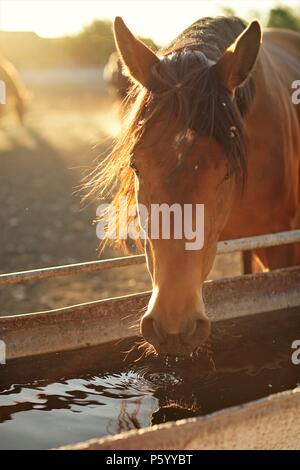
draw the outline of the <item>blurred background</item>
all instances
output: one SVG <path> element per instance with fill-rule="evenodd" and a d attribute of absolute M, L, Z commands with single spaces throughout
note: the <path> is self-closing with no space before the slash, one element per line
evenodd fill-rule
<path fill-rule="evenodd" d="M 76 191 L 83 177 L 92 169 L 96 162 L 107 154 L 120 130 L 119 95 L 112 83 L 116 65 L 114 58 L 106 65 L 115 49 L 112 34 L 112 21 L 115 16 L 122 16 L 132 31 L 155 48 L 165 45 L 191 23 L 204 16 L 228 15 L 235 14 L 247 20 L 258 17 L 264 26 L 286 28 L 300 31 L 300 0 L 288 2 L 243 0 L 206 1 L 136 0 L 131 1 L 79 0 L 0 0 L 0 80 L 8 80 L 8 75 L 12 83 L 7 88 L 7 104 L 0 105 L 0 273 L 5 273 L 97 259 L 98 241 L 93 223 L 97 201 L 82 209 L 79 195 Z M 57 308 L 78 303 L 151 289 L 149 277 L 144 266 L 112 270 L 92 275 L 81 275 L 42 282 L 33 282 L 0 289 L 0 315 L 4 315 Z M 239 254 L 218 257 L 210 275 L 211 279 L 239 274 L 241 270 Z M 120 256 L 118 252 L 108 248 L 101 254 L 101 258 Z"/>

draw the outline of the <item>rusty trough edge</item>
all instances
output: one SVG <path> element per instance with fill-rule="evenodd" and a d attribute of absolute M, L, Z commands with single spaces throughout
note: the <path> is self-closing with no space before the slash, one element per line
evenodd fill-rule
<path fill-rule="evenodd" d="M 150 292 L 86 303 L 60 309 L 12 316 L 0 317 L 0 339 L 6 343 L 6 359 L 18 358 L 53 352 L 59 352 L 91 346 L 125 339 L 137 333 L 137 323 L 149 299 Z M 300 305 L 300 267 L 292 267 L 266 273 L 262 273 L 206 282 L 203 291 L 207 314 L 213 321 L 217 321 L 296 306 Z"/>
<path fill-rule="evenodd" d="M 0 274 L 0 285 L 11 285 L 31 281 L 45 280 L 51 278 L 66 276 L 85 273 L 93 273 L 108 269 L 120 267 L 126 267 L 145 263 L 145 255 L 133 255 L 135 256 L 120 257 L 74 264 L 44 268 L 6 274 Z M 232 253 L 232 252 L 250 250 L 264 247 L 268 247 L 300 242 L 300 229 L 298 230 L 288 231 L 261 235 L 232 240 L 222 241 L 218 242 L 217 250 L 217 254 Z"/>
<path fill-rule="evenodd" d="M 289 449 L 299 450 L 300 446 L 300 388 L 282 392 L 240 406 L 232 407 L 198 418 L 192 418 L 127 432 L 110 437 L 96 438 L 75 444 L 60 447 L 59 450 L 154 450 L 256 450 Z"/>

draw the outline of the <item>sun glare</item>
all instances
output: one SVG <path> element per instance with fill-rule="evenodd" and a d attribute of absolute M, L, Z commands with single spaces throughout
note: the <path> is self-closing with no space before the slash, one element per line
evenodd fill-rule
<path fill-rule="evenodd" d="M 84 25 L 89 23 L 96 18 L 112 19 L 118 15 L 124 18 L 132 30 L 141 35 L 151 37 L 160 44 L 165 44 L 184 28 L 199 18 L 205 16 L 212 16 L 222 13 L 222 7 L 232 8 L 239 16 L 248 17 L 259 14 L 263 16 L 264 12 L 271 8 L 279 2 L 275 0 L 254 1 L 248 0 L 225 0 L 221 1 L 195 0 L 109 0 L 0 0 L 0 29 L 12 31 L 32 31 L 44 37 L 51 37 L 74 34 L 80 31 Z M 284 3 L 293 7 L 299 7 L 299 0 L 288 0 Z"/>

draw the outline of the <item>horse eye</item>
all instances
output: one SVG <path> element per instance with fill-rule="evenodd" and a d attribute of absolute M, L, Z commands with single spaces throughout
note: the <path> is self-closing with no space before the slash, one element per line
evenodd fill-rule
<path fill-rule="evenodd" d="M 224 181 L 226 181 L 230 179 L 230 174 L 231 173 L 227 172 L 224 178 Z"/>
<path fill-rule="evenodd" d="M 129 166 L 128 164 L 129 168 L 130 168 L 134 171 L 137 176 L 139 175 L 139 171 L 136 166 L 133 162 L 129 162 Z"/>

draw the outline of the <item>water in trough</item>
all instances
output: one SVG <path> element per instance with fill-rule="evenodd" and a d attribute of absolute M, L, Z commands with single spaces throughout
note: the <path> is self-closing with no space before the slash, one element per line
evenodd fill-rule
<path fill-rule="evenodd" d="M 172 420 L 203 415 L 289 389 L 300 386 L 300 365 L 292 363 L 292 343 L 300 337 L 300 308 L 246 317 L 214 324 L 209 344 L 196 357 L 178 360 L 155 357 L 143 358 L 135 363 L 138 356 L 132 352 L 125 361 L 125 354 L 134 340 L 68 352 L 11 361 L 5 365 L 0 365 L 0 449 L 44 449 L 97 437 L 105 436 Z"/>

